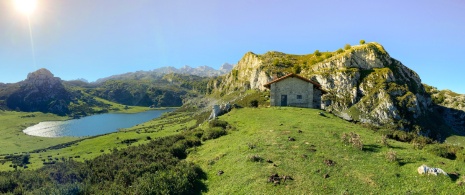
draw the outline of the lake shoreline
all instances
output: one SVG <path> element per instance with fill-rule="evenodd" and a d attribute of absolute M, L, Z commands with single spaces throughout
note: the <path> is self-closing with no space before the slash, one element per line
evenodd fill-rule
<path fill-rule="evenodd" d="M 56 138 L 70 137 L 71 138 L 83 138 L 95 136 L 118 131 L 121 129 L 128 128 L 162 116 L 165 112 L 172 112 L 178 108 L 174 108 L 164 107 L 165 108 L 148 109 L 138 112 L 112 112 L 93 115 L 86 116 L 78 119 L 72 119 L 53 121 L 42 121 L 36 124 L 29 126 L 22 130 L 23 133 L 29 136 L 39 137 Z"/>

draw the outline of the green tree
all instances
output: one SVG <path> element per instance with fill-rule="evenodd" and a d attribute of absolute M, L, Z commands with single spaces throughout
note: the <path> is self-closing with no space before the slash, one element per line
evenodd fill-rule
<path fill-rule="evenodd" d="M 347 50 L 351 48 L 351 45 L 350 44 L 346 44 L 344 47 L 345 50 Z"/>
<path fill-rule="evenodd" d="M 360 40 L 360 45 L 361 45 L 365 44 L 365 40 L 361 39 L 363 40 Z"/>
<path fill-rule="evenodd" d="M 297 64 L 295 64 L 293 68 L 293 72 L 296 74 L 299 74 L 301 71 L 301 66 Z"/>
<path fill-rule="evenodd" d="M 314 55 L 316 56 L 320 56 L 321 54 L 319 50 L 315 50 Z"/>

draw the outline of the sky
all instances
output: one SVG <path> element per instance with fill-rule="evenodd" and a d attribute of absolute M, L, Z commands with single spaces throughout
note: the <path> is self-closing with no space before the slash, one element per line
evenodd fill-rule
<path fill-rule="evenodd" d="M 382 44 L 391 56 L 418 73 L 424 83 L 443 89 L 449 89 L 465 95 L 465 10 L 465 2 L 461 0 L 427 0 L 417 1 L 393 0 L 384 2 L 365 0 L 317 0 L 197 0 L 38 0 L 36 8 L 29 16 L 18 11 L 14 6 L 13 0 L 0 0 L 0 82 L 7 83 L 17 82 L 25 79 L 27 74 L 41 68 L 47 68 L 56 76 L 66 80 L 82 78 L 92 81 L 108 76 L 141 70 L 151 70 L 165 66 L 181 67 L 187 65 L 194 67 L 206 65 L 217 69 L 224 63 L 236 64 L 247 51 L 261 54 L 271 50 L 294 54 L 308 54 L 316 51 L 335 51 L 346 44 L 357 45 L 361 39 Z"/>

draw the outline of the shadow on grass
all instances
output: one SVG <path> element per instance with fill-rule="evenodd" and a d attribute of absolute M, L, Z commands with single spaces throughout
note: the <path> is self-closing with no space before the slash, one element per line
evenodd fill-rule
<path fill-rule="evenodd" d="M 460 174 L 456 172 L 452 172 L 454 173 L 448 173 L 448 174 L 452 181 L 456 182 L 460 177 Z"/>
<path fill-rule="evenodd" d="M 398 162 L 399 166 L 403 166 L 407 164 L 415 163 L 415 162 L 410 160 L 399 158 L 397 162 Z"/>
<path fill-rule="evenodd" d="M 389 145 L 388 148 L 395 149 L 403 150 L 406 149 L 406 148 L 398 146 L 395 146 Z"/>
<path fill-rule="evenodd" d="M 363 151 L 374 152 L 379 152 L 382 147 L 378 145 L 372 144 L 368 144 L 370 145 L 364 145 L 363 147 Z"/>

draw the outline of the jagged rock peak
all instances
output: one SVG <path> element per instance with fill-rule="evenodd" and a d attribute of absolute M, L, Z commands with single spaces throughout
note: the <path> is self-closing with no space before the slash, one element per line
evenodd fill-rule
<path fill-rule="evenodd" d="M 57 77 L 53 77 L 55 76 L 48 70 L 44 68 L 42 68 L 34 72 L 28 74 L 27 78 L 25 81 L 26 83 L 24 84 L 32 85 L 37 87 L 45 84 L 49 85 L 51 88 L 52 86 L 54 87 L 57 85 L 61 87 L 61 79 Z"/>

